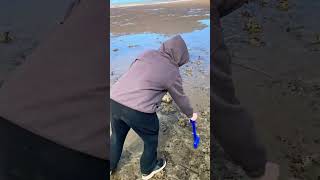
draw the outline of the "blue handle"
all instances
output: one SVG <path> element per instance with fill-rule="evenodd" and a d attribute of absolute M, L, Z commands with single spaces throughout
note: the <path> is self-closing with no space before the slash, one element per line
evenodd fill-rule
<path fill-rule="evenodd" d="M 196 130 L 196 122 L 192 120 L 190 120 L 192 125 L 193 135 L 193 136 L 195 140 L 197 135 Z"/>
<path fill-rule="evenodd" d="M 194 144 L 194 149 L 198 149 L 197 148 L 200 142 L 200 137 L 197 135 L 196 130 L 196 122 L 192 120 L 190 120 L 190 122 L 192 125 L 193 134 Z"/>

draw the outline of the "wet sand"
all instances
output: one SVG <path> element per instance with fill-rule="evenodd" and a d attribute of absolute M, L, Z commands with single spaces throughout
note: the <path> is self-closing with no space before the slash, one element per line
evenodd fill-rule
<path fill-rule="evenodd" d="M 320 179 L 320 147 L 319 143 L 320 133 L 320 70 L 320 45 L 319 40 L 320 24 L 316 23 L 320 17 L 319 11 L 320 3 L 315 1 L 299 1 L 295 0 L 281 1 L 269 0 L 271 1 L 255 1 L 243 7 L 229 16 L 223 19 L 223 25 L 225 32 L 225 38 L 233 57 L 233 75 L 238 97 L 242 103 L 250 112 L 254 116 L 258 134 L 268 150 L 269 159 L 280 164 L 281 168 L 281 174 L 280 179 L 288 179 L 292 177 L 309 180 Z M 221 179 L 228 177 L 232 179 L 247 179 L 241 170 L 225 159 L 221 150 L 216 146 L 215 151 L 216 156 L 214 178 Z"/>
<path fill-rule="evenodd" d="M 137 6 L 121 8 L 111 8 L 110 16 L 111 28 L 111 33 L 114 35 L 143 33 L 148 32 L 164 34 L 172 34 L 184 32 L 191 32 L 195 30 L 204 28 L 205 26 L 197 21 L 204 19 L 207 19 L 210 14 L 210 10 L 209 9 L 210 5 L 208 1 L 200 0 L 201 1 L 192 0 L 194 1 L 183 2 L 185 1 L 180 2 L 165 4 L 157 4 L 153 5 Z"/>
<path fill-rule="evenodd" d="M 209 113 L 209 84 L 210 80 L 209 69 L 209 57 L 210 49 L 209 34 L 210 30 L 209 25 L 209 4 L 192 1 L 192 4 L 184 2 L 166 4 L 128 7 L 111 9 L 111 75 L 111 86 L 125 71 L 137 55 L 147 49 L 155 49 L 159 48 L 162 42 L 176 34 L 181 34 L 186 42 L 190 52 L 191 62 L 181 68 L 185 90 L 197 112 L 201 113 L 198 125 L 198 129 L 201 139 L 201 145 L 198 150 L 193 150 L 191 128 L 186 117 L 182 116 L 177 106 L 173 103 L 163 103 L 161 107 L 157 113 L 160 120 L 159 156 L 165 156 L 168 162 L 165 172 L 155 177 L 155 179 L 208 179 L 210 174 L 209 171 L 210 166 L 209 157 L 210 128 Z M 117 171 L 111 178 L 112 180 L 129 179 L 137 179 L 141 177 L 139 163 L 139 159 L 143 150 L 143 143 L 140 139 L 134 132 L 130 131 L 126 139 L 124 152 Z M 190 157 L 186 161 L 185 157 Z"/>
<path fill-rule="evenodd" d="M 1 3 L 1 7 L 3 7 L 0 12 L 0 84 L 5 81 L 10 74 L 15 68 L 23 63 L 28 55 L 30 55 L 35 48 L 41 43 L 41 40 L 59 24 L 63 17 L 71 0 L 63 1 L 65 0 L 59 0 L 52 2 L 41 2 L 34 0 L 16 3 L 15 1 L 5 1 Z M 1 41 L 1 37 L 5 32 L 9 32 L 9 36 L 13 39 L 8 43 Z"/>

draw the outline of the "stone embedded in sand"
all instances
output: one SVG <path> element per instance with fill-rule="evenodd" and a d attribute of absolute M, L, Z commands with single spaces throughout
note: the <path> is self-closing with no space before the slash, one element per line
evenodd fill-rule
<path fill-rule="evenodd" d="M 172 98 L 168 93 L 164 95 L 162 99 L 162 102 L 169 104 L 171 103 L 173 99 Z"/>
<path fill-rule="evenodd" d="M 166 133 L 168 129 L 168 125 L 162 121 L 160 123 L 160 128 L 163 133 Z"/>
<path fill-rule="evenodd" d="M 160 180 L 164 179 L 165 173 L 164 171 L 165 170 L 161 171 L 154 176 L 153 179 L 156 180 Z"/>
<path fill-rule="evenodd" d="M 251 37 L 249 40 L 249 44 L 256 47 L 261 47 L 262 46 L 266 44 L 259 38 L 257 37 Z"/>
<path fill-rule="evenodd" d="M 13 38 L 10 34 L 10 32 L 2 32 L 4 33 L 0 33 L 0 43 L 10 43 L 13 39 Z"/>
<path fill-rule="evenodd" d="M 260 3 L 260 4 L 262 7 L 266 7 L 269 2 L 269 0 L 261 0 Z"/>
<path fill-rule="evenodd" d="M 178 121 L 178 125 L 181 127 L 186 127 L 187 125 L 187 121 L 185 119 L 179 118 Z"/>
<path fill-rule="evenodd" d="M 129 45 L 128 48 L 133 48 L 138 47 L 138 45 Z"/>
<path fill-rule="evenodd" d="M 244 30 L 245 30 L 250 34 L 254 34 L 263 32 L 262 31 L 262 26 L 252 18 L 245 24 Z"/>
<path fill-rule="evenodd" d="M 201 65 L 203 63 L 199 60 L 198 59 L 195 63 L 197 64 L 195 65 Z"/>
<path fill-rule="evenodd" d="M 288 11 L 289 9 L 289 4 L 288 0 L 280 0 L 278 6 L 277 5 L 278 9 L 279 9 L 283 11 Z"/>
<path fill-rule="evenodd" d="M 172 104 L 168 103 L 162 103 L 162 107 L 161 105 L 162 109 L 161 107 L 160 112 L 167 114 L 175 113 L 176 111 L 176 110 Z"/>
<path fill-rule="evenodd" d="M 189 70 L 189 68 L 185 70 L 185 74 L 189 76 L 192 76 L 192 69 L 190 68 Z"/>
<path fill-rule="evenodd" d="M 200 113 L 202 117 L 209 116 L 210 114 L 210 112 L 206 110 L 205 110 Z"/>

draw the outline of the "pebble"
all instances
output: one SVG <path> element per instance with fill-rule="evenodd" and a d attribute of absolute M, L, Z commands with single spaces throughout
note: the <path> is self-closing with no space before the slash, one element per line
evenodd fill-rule
<path fill-rule="evenodd" d="M 179 120 L 178 118 L 178 125 L 181 127 L 186 127 L 187 125 L 187 121 L 184 119 L 180 118 Z"/>
<path fill-rule="evenodd" d="M 253 34 L 260 33 L 262 32 L 262 28 L 260 24 L 258 24 L 252 17 L 245 25 L 244 30 L 246 30 L 249 34 Z"/>
<path fill-rule="evenodd" d="M 162 99 L 162 102 L 169 104 L 174 100 L 172 98 L 168 93 L 164 95 Z"/>
<path fill-rule="evenodd" d="M 10 32 L 2 32 L 4 33 L 0 33 L 0 43 L 6 43 L 6 44 L 11 42 L 13 39 L 13 38 L 10 34 Z"/>
<path fill-rule="evenodd" d="M 289 4 L 288 0 L 280 0 L 278 6 L 277 5 L 278 9 L 279 9 L 283 11 L 288 11 L 289 9 Z"/>

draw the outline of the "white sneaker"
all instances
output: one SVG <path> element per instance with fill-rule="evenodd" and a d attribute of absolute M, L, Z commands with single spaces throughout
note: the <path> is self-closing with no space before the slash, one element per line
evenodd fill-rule
<path fill-rule="evenodd" d="M 142 180 L 147 180 L 151 178 L 157 173 L 164 169 L 166 165 L 166 160 L 164 159 L 160 159 L 159 161 L 158 159 L 156 166 L 153 171 L 149 174 L 142 174 Z"/>

